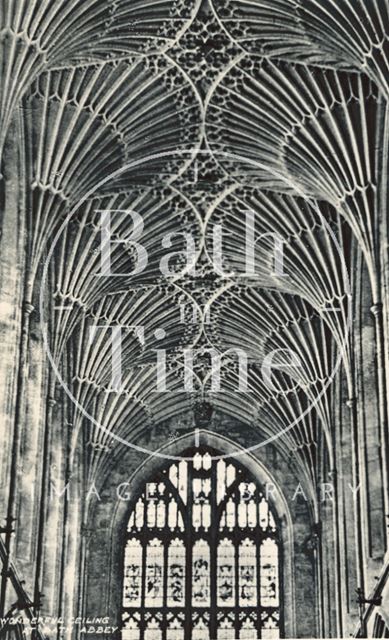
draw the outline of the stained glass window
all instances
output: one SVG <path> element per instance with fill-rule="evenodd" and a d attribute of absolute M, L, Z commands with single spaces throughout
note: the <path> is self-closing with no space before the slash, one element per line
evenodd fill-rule
<path fill-rule="evenodd" d="M 134 502 L 128 521 L 127 540 L 124 554 L 122 640 L 252 640 L 256 638 L 279 639 L 280 635 L 280 598 L 279 585 L 280 541 L 275 515 L 260 486 L 240 463 L 218 458 L 218 452 L 202 447 L 182 453 L 183 460 L 163 467 L 142 487 Z"/>

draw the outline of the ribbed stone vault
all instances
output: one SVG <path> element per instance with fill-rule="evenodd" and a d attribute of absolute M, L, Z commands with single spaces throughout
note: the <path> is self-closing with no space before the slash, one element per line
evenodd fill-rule
<path fill-rule="evenodd" d="M 320 558 L 322 574 L 316 576 L 329 590 L 336 584 L 336 613 L 322 614 L 321 629 L 341 637 L 354 586 L 369 586 L 368 553 L 360 532 L 364 516 L 370 527 L 367 496 L 347 505 L 344 495 L 338 496 L 330 516 L 319 502 L 318 483 L 346 467 L 345 479 L 359 482 L 367 431 L 371 428 L 375 454 L 366 453 L 366 478 L 372 470 L 382 478 L 382 491 L 371 519 L 388 508 L 388 309 L 383 305 L 387 294 L 388 4 L 386 0 L 164 0 L 155 4 L 140 0 L 16 0 L 8 3 L 2 14 L 1 49 L 0 151 L 11 167 L 3 176 L 5 212 L 15 213 L 23 237 L 22 257 L 18 263 L 24 278 L 17 293 L 23 310 L 15 314 L 14 340 L 18 344 L 17 406 L 12 427 L 17 443 L 27 423 L 25 402 L 33 394 L 33 376 L 37 370 L 42 398 L 36 438 L 42 447 L 43 470 L 37 472 L 43 495 L 34 534 L 42 557 L 47 524 L 44 507 L 52 466 L 50 443 L 59 438 L 66 453 L 65 480 L 75 476 L 104 488 L 112 472 L 112 459 L 159 450 L 161 442 L 152 436 L 160 430 L 171 441 L 217 423 L 220 436 L 225 422 L 243 425 L 256 447 L 270 442 L 309 494 L 309 509 L 316 527 L 322 518 L 329 526 L 323 541 L 334 535 L 337 542 L 353 529 L 356 560 L 349 571 L 359 583 L 342 588 L 342 571 L 350 552 L 346 544 L 325 578 L 326 552 Z M 264 379 L 263 362 L 270 351 L 294 351 L 299 363 L 273 373 L 273 386 Z M 112 389 L 112 327 L 121 328 L 122 350 L 120 388 Z M 111 211 L 110 271 L 102 274 L 102 212 Z M 141 242 L 148 266 L 137 273 L 139 254 L 132 240 L 136 230 L 132 211 L 142 220 Z M 212 352 L 221 355 L 220 388 L 212 388 Z M 157 353 L 164 352 L 167 388 L 158 388 Z M 24 454 L 17 445 L 6 466 L 13 478 Z M 243 350 L 247 358 L 247 387 L 240 389 L 242 373 L 236 350 Z M 36 595 L 44 583 L 43 561 L 36 567 L 32 589 Z M 63 535 L 89 524 L 89 505 Z M 8 519 L 15 516 L 17 485 L 12 483 L 7 505 Z M 275 236 L 282 238 L 282 271 L 275 269 Z M 192 389 L 186 389 L 188 370 L 185 353 L 193 352 Z M 383 556 L 385 532 L 380 521 L 379 548 L 369 566 Z M 161 263 L 170 251 L 176 255 L 169 261 L 170 275 L 161 272 Z M 185 259 L 186 233 L 193 239 L 191 262 Z M 221 229 L 222 256 L 217 260 L 217 229 Z M 254 237 L 247 234 L 248 213 L 255 229 Z M 247 274 L 247 252 L 256 272 Z M 10 177 L 12 170 L 20 179 L 16 186 Z M 12 547 L 10 533 L 4 545 L 7 551 Z M 142 327 L 142 339 L 133 327 Z M 366 319 L 369 306 L 374 319 Z"/>

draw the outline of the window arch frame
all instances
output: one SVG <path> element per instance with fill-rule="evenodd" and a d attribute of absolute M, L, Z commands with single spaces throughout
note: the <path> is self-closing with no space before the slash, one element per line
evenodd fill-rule
<path fill-rule="evenodd" d="M 231 460 L 235 466 L 242 469 L 255 483 L 263 491 L 263 486 L 269 482 L 272 488 L 266 499 L 274 517 L 279 535 L 279 576 L 278 580 L 279 592 L 282 596 L 279 603 L 280 619 L 280 637 L 294 637 L 295 617 L 293 580 L 293 551 L 291 521 L 290 515 L 286 501 L 276 481 L 262 462 L 254 455 L 243 450 L 239 451 L 239 446 L 225 438 L 201 429 L 201 446 L 213 451 L 213 455 L 228 457 L 225 461 Z M 175 462 L 171 459 L 164 462 L 151 455 L 144 463 L 139 466 L 130 479 L 129 484 L 136 487 L 132 493 L 132 498 L 127 504 L 127 522 L 136 502 L 141 495 L 145 484 L 157 473 Z M 187 455 L 188 450 L 194 448 L 195 441 L 200 439 L 198 431 L 195 438 L 193 434 L 188 434 L 165 446 L 161 448 L 160 452 L 167 452 L 167 456 L 176 456 Z M 288 587 L 285 591 L 285 577 L 287 581 Z M 124 561 L 121 565 L 124 571 Z M 238 451 L 239 455 L 232 455 Z"/>

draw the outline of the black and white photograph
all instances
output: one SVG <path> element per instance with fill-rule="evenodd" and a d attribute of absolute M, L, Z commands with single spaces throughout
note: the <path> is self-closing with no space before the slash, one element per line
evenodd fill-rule
<path fill-rule="evenodd" d="M 0 640 L 243 640 L 389 638 L 389 0 L 4 0 L 0 9 Z"/>

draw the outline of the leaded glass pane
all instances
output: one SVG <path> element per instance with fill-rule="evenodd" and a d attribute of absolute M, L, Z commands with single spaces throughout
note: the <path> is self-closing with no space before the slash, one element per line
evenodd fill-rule
<path fill-rule="evenodd" d="M 196 531 L 198 531 L 201 525 L 202 521 L 202 508 L 201 504 L 197 503 L 198 504 L 194 503 L 192 509 L 192 517 L 193 527 L 194 527 Z"/>
<path fill-rule="evenodd" d="M 206 616 L 199 618 L 194 624 L 192 632 L 192 640 L 210 640 L 209 629 L 209 618 Z"/>
<path fill-rule="evenodd" d="M 178 507 L 176 502 L 173 497 L 169 500 L 168 507 L 168 525 L 171 530 L 173 530 L 177 527 Z"/>
<path fill-rule="evenodd" d="M 184 521 L 181 512 L 179 512 L 178 515 L 178 527 L 180 531 L 184 531 Z"/>
<path fill-rule="evenodd" d="M 172 607 L 185 606 L 185 564 L 186 554 L 184 544 L 181 540 L 175 539 L 169 544 L 168 557 L 168 564 L 167 605 Z"/>
<path fill-rule="evenodd" d="M 202 467 L 202 457 L 200 453 L 198 451 L 193 457 L 193 466 L 195 470 L 200 470 Z"/>
<path fill-rule="evenodd" d="M 233 542 L 226 538 L 219 543 L 217 555 L 217 602 L 218 606 L 234 606 L 236 601 L 235 586 L 235 548 Z"/>
<path fill-rule="evenodd" d="M 185 505 L 187 501 L 187 479 L 188 465 L 186 461 L 182 461 L 179 463 L 178 490 L 179 494 Z"/>
<path fill-rule="evenodd" d="M 250 500 L 247 506 L 247 521 L 248 525 L 250 528 L 254 528 L 256 526 L 257 522 L 257 507 L 254 501 L 255 500 Z"/>
<path fill-rule="evenodd" d="M 169 469 L 169 477 L 171 482 L 176 489 L 178 486 L 178 467 L 176 464 L 172 464 Z"/>
<path fill-rule="evenodd" d="M 262 617 L 262 628 L 261 632 L 262 638 L 269 640 L 273 639 L 276 640 L 280 637 L 279 632 L 279 613 L 276 611 L 271 614 L 263 612 Z"/>
<path fill-rule="evenodd" d="M 217 463 L 217 503 L 219 504 L 225 496 L 226 490 L 226 464 L 224 460 L 219 460 Z"/>
<path fill-rule="evenodd" d="M 262 498 L 259 504 L 259 517 L 260 525 L 263 530 L 266 530 L 269 524 L 269 513 L 268 504 L 264 497 Z"/>
<path fill-rule="evenodd" d="M 156 525 L 156 503 L 154 499 L 149 497 L 147 507 L 147 528 L 151 529 L 152 527 L 153 529 Z"/>
<path fill-rule="evenodd" d="M 168 627 L 166 631 L 166 640 L 184 640 L 184 631 L 183 622 L 177 618 L 171 619 L 168 624 Z"/>
<path fill-rule="evenodd" d="M 240 630 L 239 635 L 239 640 L 255 640 L 258 636 L 257 630 L 255 622 L 251 617 L 248 617 L 243 619 Z"/>
<path fill-rule="evenodd" d="M 135 524 L 135 512 L 132 512 L 132 513 L 129 520 L 128 525 L 128 531 L 130 531 L 134 528 Z"/>
<path fill-rule="evenodd" d="M 243 529 L 247 527 L 247 505 L 244 503 L 240 502 L 238 506 L 238 524 L 241 529 Z"/>
<path fill-rule="evenodd" d="M 144 512 L 145 510 L 144 505 L 144 501 L 141 499 L 139 499 L 136 504 L 135 513 L 135 524 L 136 528 L 140 530 L 143 526 L 144 522 Z"/>
<path fill-rule="evenodd" d="M 232 531 L 233 529 L 236 525 L 236 505 L 232 497 L 228 500 L 226 507 L 226 526 Z"/>
<path fill-rule="evenodd" d="M 123 594 L 123 607 L 139 607 L 141 604 L 141 582 L 142 560 L 142 547 L 140 541 L 136 539 L 130 539 L 126 547 L 125 554 L 125 568 Z"/>
<path fill-rule="evenodd" d="M 192 517 L 193 525 L 197 531 L 200 527 L 206 530 L 210 527 L 211 521 L 211 513 L 210 500 L 209 498 L 211 490 L 211 483 L 210 478 L 193 478 L 193 500 Z"/>
<path fill-rule="evenodd" d="M 206 470 L 210 470 L 212 465 L 212 456 L 208 453 L 210 452 L 206 452 L 203 456 L 203 468 Z"/>
<path fill-rule="evenodd" d="M 193 605 L 196 606 L 206 607 L 210 606 L 210 552 L 208 543 L 204 540 L 198 540 L 193 547 L 192 589 L 192 597 Z"/>
<path fill-rule="evenodd" d="M 257 601 L 256 559 L 256 547 L 253 541 L 247 538 L 239 545 L 239 605 L 242 607 L 255 606 Z"/>
<path fill-rule="evenodd" d="M 151 618 L 151 620 L 147 623 L 147 627 L 144 634 L 145 640 L 162 640 L 162 631 L 158 622 L 156 618 Z"/>
<path fill-rule="evenodd" d="M 157 523 L 157 527 L 162 529 L 165 525 L 165 513 L 166 509 L 165 508 L 165 504 L 163 500 L 159 500 L 157 504 L 156 517 Z"/>
<path fill-rule="evenodd" d="M 276 530 L 276 526 L 274 518 L 270 510 L 269 513 L 269 527 L 274 531 Z"/>
<path fill-rule="evenodd" d="M 164 565 L 163 546 L 161 541 L 157 539 L 153 539 L 147 546 L 146 557 L 146 586 L 145 605 L 148 607 L 160 607 L 163 603 L 163 569 Z"/>
<path fill-rule="evenodd" d="M 260 549 L 260 569 L 261 573 L 260 588 L 260 597 L 262 606 L 267 606 L 278 607 L 278 546 L 274 539 L 268 538 L 262 542 Z"/>
<path fill-rule="evenodd" d="M 122 640 L 140 640 L 140 633 L 139 622 L 140 618 L 139 614 L 135 613 L 134 615 L 130 616 L 124 614 L 123 619 Z"/>
<path fill-rule="evenodd" d="M 226 472 L 226 486 L 227 488 L 231 486 L 231 485 L 234 481 L 236 477 L 236 468 L 231 463 L 227 465 Z"/>
<path fill-rule="evenodd" d="M 218 624 L 217 640 L 236 640 L 236 634 L 234 624 L 232 619 L 228 617 L 223 617 Z"/>

